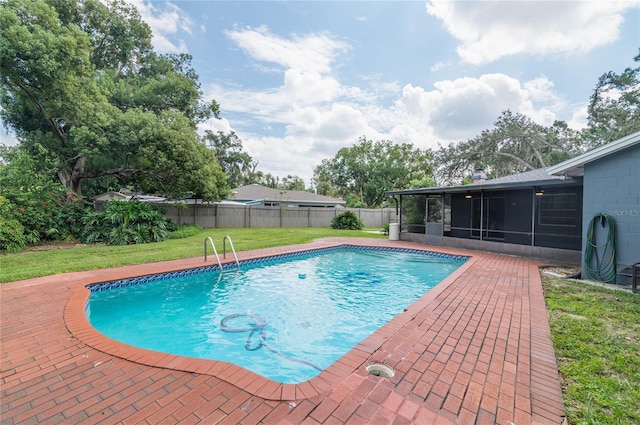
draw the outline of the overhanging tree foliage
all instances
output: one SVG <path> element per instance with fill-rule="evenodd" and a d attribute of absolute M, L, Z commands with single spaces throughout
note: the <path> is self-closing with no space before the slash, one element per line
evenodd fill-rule
<path fill-rule="evenodd" d="M 579 134 L 568 127 L 564 122 L 558 121 L 550 127 L 541 126 L 523 115 L 505 111 L 494 124 L 494 129 L 485 130 L 478 136 L 467 141 L 442 147 L 436 152 L 437 174 L 439 183 L 458 184 L 473 173 L 475 168 L 484 168 L 487 175 L 493 178 L 550 166 L 573 156 L 579 152 Z"/>
<path fill-rule="evenodd" d="M 422 180 L 432 175 L 431 152 L 414 148 L 411 144 L 396 144 L 389 140 L 375 141 L 368 140 L 363 135 L 355 146 L 341 148 L 333 159 L 324 159 L 314 171 L 314 180 L 318 193 L 331 196 L 341 196 L 347 201 L 348 206 L 357 207 L 376 208 L 382 204 L 385 191 L 396 189 L 408 189 L 412 180 Z"/>
<path fill-rule="evenodd" d="M 213 154 L 197 136 L 196 123 L 218 114 L 218 105 L 214 102 L 204 104 L 197 76 L 190 65 L 191 57 L 187 55 L 157 55 L 151 48 L 151 32 L 133 7 L 119 0 L 107 5 L 95 0 L 9 0 L 3 3 L 0 13 L 0 113 L 6 125 L 12 128 L 28 153 L 45 149 L 49 160 L 54 162 L 59 180 L 69 189 L 81 194 L 83 181 L 89 179 L 115 178 L 122 184 L 128 184 L 145 191 L 175 196 L 190 192 L 205 199 L 219 199 L 229 191 L 224 174 Z"/>
<path fill-rule="evenodd" d="M 588 127 L 580 131 L 571 130 L 564 121 L 557 121 L 549 127 L 539 125 L 523 115 L 505 111 L 494 124 L 494 128 L 483 131 L 478 137 L 440 148 L 436 153 L 437 173 L 439 184 L 458 184 L 470 178 L 475 168 L 484 168 L 489 177 L 498 177 L 550 166 L 593 148 L 618 139 L 634 132 L 640 130 L 640 67 L 630 68 L 619 74 L 612 71 L 603 74 L 598 81 L 588 107 Z M 640 54 L 633 59 L 640 63 Z"/>
<path fill-rule="evenodd" d="M 589 115 L 588 120 L 589 127 L 585 133 L 585 140 L 590 143 L 587 147 L 593 147 L 616 140 L 634 132 L 640 130 L 640 66 L 626 68 L 622 73 L 618 74 L 612 71 L 603 74 L 598 81 L 593 94 L 590 99 L 588 110 Z M 634 57 L 634 61 L 640 63 L 640 54 Z"/>

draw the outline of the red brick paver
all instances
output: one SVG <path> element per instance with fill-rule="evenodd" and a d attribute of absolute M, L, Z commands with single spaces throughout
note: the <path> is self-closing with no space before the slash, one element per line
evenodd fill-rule
<path fill-rule="evenodd" d="M 104 337 L 88 325 L 83 309 L 88 295 L 85 284 L 200 266 L 204 261 L 199 258 L 45 277 L 1 285 L 1 423 L 105 423 L 308 424 L 561 424 L 565 415 L 537 262 L 521 258 L 449 249 L 399 241 L 333 238 L 293 247 L 286 247 L 238 253 L 242 259 L 344 243 L 422 249 L 471 256 L 470 261 L 315 378 L 297 385 L 277 383 L 228 363 L 185 358 L 133 348 Z M 392 379 L 368 375 L 364 366 L 380 361 L 396 370 Z"/>

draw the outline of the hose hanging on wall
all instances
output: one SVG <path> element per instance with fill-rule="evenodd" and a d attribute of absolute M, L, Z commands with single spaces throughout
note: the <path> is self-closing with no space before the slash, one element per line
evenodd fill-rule
<path fill-rule="evenodd" d="M 615 239 L 615 226 L 613 217 L 607 214 L 599 213 L 594 216 L 589 224 L 586 241 L 584 266 L 586 277 L 590 279 L 608 283 L 615 283 L 616 279 L 616 262 Z M 596 238 L 596 226 L 599 222 L 603 228 L 608 227 L 606 240 L 598 246 Z"/>

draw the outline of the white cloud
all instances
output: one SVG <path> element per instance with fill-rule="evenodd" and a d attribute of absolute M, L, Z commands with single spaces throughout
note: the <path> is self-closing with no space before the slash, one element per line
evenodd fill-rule
<path fill-rule="evenodd" d="M 438 71 L 446 66 L 445 63 L 442 62 L 438 62 L 430 67 L 430 69 L 433 73 L 434 72 Z"/>
<path fill-rule="evenodd" d="M 173 42 L 167 37 L 161 34 L 154 34 L 152 39 L 152 43 L 156 52 L 161 53 L 186 53 L 188 50 L 183 40 L 178 41 L 177 43 Z"/>
<path fill-rule="evenodd" d="M 285 72 L 284 79 L 284 85 L 282 89 L 282 93 L 288 100 L 297 104 L 312 104 L 329 101 L 335 98 L 338 94 L 340 87 L 339 82 L 331 77 L 324 77 L 315 72 L 306 72 L 293 69 L 289 69 Z"/>
<path fill-rule="evenodd" d="M 551 89 L 554 85 L 543 76 L 523 84 L 513 78 L 503 74 L 486 74 L 476 78 L 464 78 L 440 81 L 434 84 L 435 90 L 426 91 L 421 87 L 410 85 L 405 86 L 401 96 L 396 102 L 396 107 L 409 115 L 415 127 L 431 134 L 438 141 L 446 143 L 451 141 L 462 140 L 473 137 L 485 129 L 490 128 L 492 124 L 504 110 L 522 113 L 543 125 L 550 125 L 556 118 L 554 106 L 558 101 Z M 549 99 L 553 100 L 551 105 Z"/>
<path fill-rule="evenodd" d="M 141 0 L 126 0 L 136 7 L 142 19 L 150 26 L 153 35 L 152 42 L 154 49 L 159 53 L 184 53 L 188 51 L 184 40 L 173 41 L 172 39 L 178 34 L 182 33 L 191 34 L 192 32 L 193 23 L 190 18 L 182 9 L 170 2 L 153 2 Z"/>
<path fill-rule="evenodd" d="M 227 134 L 234 131 L 229 121 L 225 118 L 219 118 L 221 119 L 214 118 L 210 118 L 204 123 L 199 126 L 199 129 L 204 132 L 204 130 L 209 130 L 215 133 L 221 132 Z"/>
<path fill-rule="evenodd" d="M 327 141 L 331 146 L 331 141 L 342 143 L 346 140 L 357 140 L 358 136 L 367 130 L 368 127 L 367 122 L 361 111 L 348 104 L 340 103 L 333 103 L 328 111 L 322 111 L 317 108 L 307 108 L 296 111 L 295 116 L 297 120 L 287 126 L 287 134 L 299 137 L 307 137 L 315 141 L 313 144 L 316 150 L 327 153 Z"/>
<path fill-rule="evenodd" d="M 571 117 L 567 122 L 569 127 L 575 130 L 581 130 L 587 128 L 588 113 L 588 109 L 587 105 L 581 105 L 574 110 Z"/>
<path fill-rule="evenodd" d="M 246 150 L 259 164 L 259 169 L 281 176 L 296 174 L 310 184 L 314 167 L 324 159 L 333 157 L 340 148 L 355 144 L 362 135 L 373 140 L 387 139 L 400 143 L 410 143 L 421 149 L 437 149 L 438 142 L 445 144 L 477 136 L 482 130 L 490 128 L 504 110 L 522 113 L 541 124 L 550 125 L 565 106 L 552 81 L 544 75 L 522 82 L 513 77 L 499 73 L 437 81 L 429 90 L 417 85 L 388 80 L 381 74 L 360 75 L 360 85 L 345 85 L 334 71 L 337 56 L 348 49 L 348 45 L 327 34 L 293 35 L 287 38 L 272 34 L 266 27 L 224 32 L 232 40 L 260 66 L 265 63 L 277 64 L 283 80 L 279 86 L 255 89 L 224 83 L 211 84 L 205 87 L 208 98 L 214 98 L 221 104 L 223 116 L 229 117 Z M 216 121 L 216 128 L 222 129 L 228 123 Z M 267 134 L 258 134 L 258 128 L 270 128 Z"/>
<path fill-rule="evenodd" d="M 349 49 L 348 44 L 324 34 L 314 33 L 302 36 L 294 35 L 287 39 L 271 33 L 267 27 L 263 26 L 254 29 L 250 27 L 240 30 L 224 31 L 228 38 L 232 40 L 247 54 L 256 60 L 279 64 L 283 67 L 319 73 L 330 73 L 331 65 L 337 55 Z"/>
<path fill-rule="evenodd" d="M 242 138 L 246 151 L 260 162 L 260 169 L 266 169 L 277 175 L 297 174 L 309 184 L 313 167 L 324 159 L 333 157 L 340 148 L 355 144 L 362 135 L 373 140 L 389 139 L 399 143 L 410 143 L 421 149 L 436 149 L 439 142 L 444 144 L 476 137 L 482 130 L 490 128 L 505 109 L 524 114 L 542 125 L 551 125 L 557 117 L 558 109 L 565 107 L 560 97 L 555 93 L 553 83 L 545 75 L 523 82 L 504 74 L 486 74 L 476 78 L 463 78 L 439 81 L 429 90 L 409 84 L 394 92 L 389 91 L 384 93 L 396 100 L 388 107 L 382 106 L 377 96 L 362 96 L 358 102 L 348 96 L 353 91 L 348 87 L 342 87 L 340 93 L 329 101 L 318 100 L 304 105 L 293 103 L 294 96 L 282 87 L 265 92 L 244 91 L 235 89 L 230 94 L 221 86 L 216 86 L 219 91 L 215 96 L 224 106 L 227 99 L 236 99 L 232 109 L 241 116 L 251 116 L 254 121 L 246 127 L 234 118 L 237 134 Z M 278 126 L 284 128 L 281 136 L 264 136 L 237 130 L 241 128 L 254 128 L 258 123 L 265 126 Z"/>
<path fill-rule="evenodd" d="M 240 87 L 231 87 L 221 84 L 213 84 L 207 87 L 208 98 L 215 98 L 220 104 L 224 112 L 234 112 L 247 113 L 266 121 L 286 121 L 292 108 L 323 104 L 335 100 L 340 94 L 342 90 L 338 81 L 331 77 L 325 77 L 313 72 L 303 72 L 293 69 L 284 71 L 283 84 L 279 87 L 256 91 L 244 89 Z"/>
<path fill-rule="evenodd" d="M 444 26 L 450 34 L 462 43 L 457 49 L 458 56 L 466 62 L 477 65 L 496 61 L 503 57 L 518 54 L 542 55 L 553 54 L 573 54 L 585 52 L 597 47 L 608 44 L 618 39 L 624 12 L 629 9 L 638 7 L 640 0 L 616 1 L 475 1 L 455 2 L 444 0 L 430 0 L 426 6 L 428 13 L 442 20 Z"/>
<path fill-rule="evenodd" d="M 533 100 L 548 101 L 557 101 L 558 97 L 553 90 L 554 84 L 546 76 L 542 76 L 526 82 L 522 85 L 527 91 L 529 95 Z"/>

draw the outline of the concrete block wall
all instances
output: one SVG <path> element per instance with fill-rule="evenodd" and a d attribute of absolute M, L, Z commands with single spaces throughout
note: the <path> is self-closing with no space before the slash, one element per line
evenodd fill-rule
<path fill-rule="evenodd" d="M 640 261 L 640 145 L 635 145 L 625 150 L 585 165 L 584 170 L 583 193 L 583 235 L 582 264 L 584 264 L 584 253 L 587 241 L 587 233 L 589 224 L 594 216 L 599 213 L 606 213 L 614 218 L 616 233 L 616 244 L 617 268 L 618 274 L 625 268 Z M 617 283 L 628 284 L 626 277 L 618 275 Z"/>

